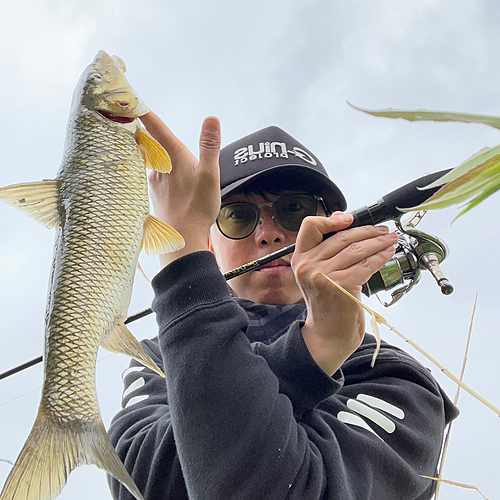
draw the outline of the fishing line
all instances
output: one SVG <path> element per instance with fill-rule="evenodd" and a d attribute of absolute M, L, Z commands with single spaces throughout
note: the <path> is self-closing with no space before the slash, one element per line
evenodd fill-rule
<path fill-rule="evenodd" d="M 41 389 L 41 386 L 38 387 L 21 395 L 20 395 L 8 401 L 1 404 L 0 403 L 0 407 L 2 407 L 10 403 L 14 402 L 14 401 L 32 393 Z"/>
<path fill-rule="evenodd" d="M 0 374 L 0 380 L 4 379 L 21 371 L 37 364 L 41 363 L 43 360 L 43 355 L 32 360 L 22 364 L 9 370 L 5 372 Z M 127 324 L 142 318 L 154 312 L 149 308 L 134 314 L 128 317 L 124 322 L 124 324 Z M 105 357 L 101 359 L 106 359 Z"/>
<path fill-rule="evenodd" d="M 0 404 L 0 408 L 16 400 L 32 393 L 41 389 L 41 386 L 18 396 L 6 402 Z M 108 355 L 97 360 L 97 364 L 98 363 L 116 355 L 115 353 L 109 353 Z M 18 372 L 20 367 L 15 368 L 17 369 L 9 370 L 10 371 L 6 373 L 12 372 L 10 374 L 16 373 Z M 37 360 L 31 360 L 33 361 L 28 363 L 31 363 L 34 361 L 39 362 L 38 359 L 42 360 L 42 357 L 38 358 L 35 359 Z M 25 367 L 23 368 L 28 368 L 30 366 L 25 366 L 29 364 L 27 363 L 24 364 L 19 366 L 23 366 Z M 6 378 L 5 376 L 0 378 Z M 17 370 L 17 371 L 13 371 L 13 370 Z M 1 374 L 4 375 L 6 374 Z"/>

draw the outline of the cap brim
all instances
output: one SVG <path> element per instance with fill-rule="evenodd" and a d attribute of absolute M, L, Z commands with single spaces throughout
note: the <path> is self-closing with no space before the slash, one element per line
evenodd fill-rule
<path fill-rule="evenodd" d="M 272 167 L 264 171 L 259 172 L 234 182 L 224 187 L 221 191 L 221 197 L 224 198 L 236 191 L 241 189 L 248 185 L 257 181 L 263 181 L 270 182 L 269 187 L 271 189 L 283 186 L 283 190 L 292 187 L 296 187 L 307 191 L 322 197 L 325 201 L 328 208 L 331 212 L 338 210 L 345 211 L 347 207 L 347 203 L 340 189 L 326 176 L 316 170 L 301 165 L 293 164 L 285 164 Z M 275 176 L 279 178 L 275 186 L 272 181 Z"/>

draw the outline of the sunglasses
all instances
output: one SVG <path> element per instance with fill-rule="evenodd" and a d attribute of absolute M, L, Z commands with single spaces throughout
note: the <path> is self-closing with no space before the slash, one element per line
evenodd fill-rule
<path fill-rule="evenodd" d="M 235 202 L 222 205 L 216 221 L 218 227 L 221 233 L 228 238 L 236 240 L 245 238 L 249 236 L 253 233 L 259 222 L 260 218 L 260 209 L 263 207 L 272 207 L 272 219 L 284 228 L 291 231 L 298 231 L 304 218 L 308 216 L 313 216 L 318 214 L 318 202 L 320 202 L 327 215 L 328 211 L 324 201 L 321 197 L 298 194 L 283 196 L 273 202 L 262 203 L 257 205 L 249 202 Z"/>

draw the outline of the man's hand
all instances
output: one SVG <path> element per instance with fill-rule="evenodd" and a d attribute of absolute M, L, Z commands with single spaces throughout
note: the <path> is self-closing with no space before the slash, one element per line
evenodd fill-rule
<path fill-rule="evenodd" d="M 322 217 L 308 217 L 303 222 L 297 238 L 296 247 L 291 263 L 298 284 L 307 306 L 308 314 L 302 333 L 306 344 L 314 359 L 323 370 L 330 375 L 336 372 L 345 361 L 360 345 L 364 337 L 365 325 L 363 309 L 335 287 L 318 272 L 321 271 L 356 297 L 360 298 L 362 285 L 391 259 L 395 252 L 394 245 L 398 238 L 396 233 L 389 233 L 386 227 L 365 226 L 350 229 L 346 229 L 352 222 L 352 216 L 337 212 L 328 218 Z M 338 233 L 323 241 L 323 236 L 331 232 Z"/>
<path fill-rule="evenodd" d="M 185 238 L 186 246 L 178 252 L 160 255 L 162 267 L 182 256 L 196 251 L 209 249 L 207 243 L 210 228 L 216 219 L 220 208 L 219 166 L 218 162 L 221 139 L 220 124 L 217 118 L 212 117 L 206 118 L 203 124 L 200 139 L 200 159 L 198 160 L 187 148 L 154 113 L 150 112 L 141 118 L 149 133 L 161 144 L 171 157 L 173 166 L 171 174 L 163 174 L 153 170 L 149 178 L 155 215 L 160 219 L 175 228 Z"/>

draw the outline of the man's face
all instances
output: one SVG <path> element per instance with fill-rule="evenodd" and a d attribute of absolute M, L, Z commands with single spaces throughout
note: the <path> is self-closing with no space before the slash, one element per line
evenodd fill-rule
<path fill-rule="evenodd" d="M 233 240 L 222 235 L 215 224 L 211 229 L 211 250 L 215 253 L 219 265 L 223 273 L 267 255 L 286 246 L 295 243 L 298 232 L 285 229 L 279 223 L 272 221 L 272 207 L 262 207 L 260 211 L 261 221 L 251 235 L 243 239 Z M 291 254 L 233 279 L 229 283 L 235 295 L 257 303 L 276 304 L 284 305 L 297 303 L 302 301 L 302 296 L 297 285 L 290 264 Z M 261 195 L 252 193 L 247 195 L 243 194 L 235 194 L 224 199 L 224 203 L 244 201 L 258 204 L 276 201 L 281 196 L 269 194 Z"/>

